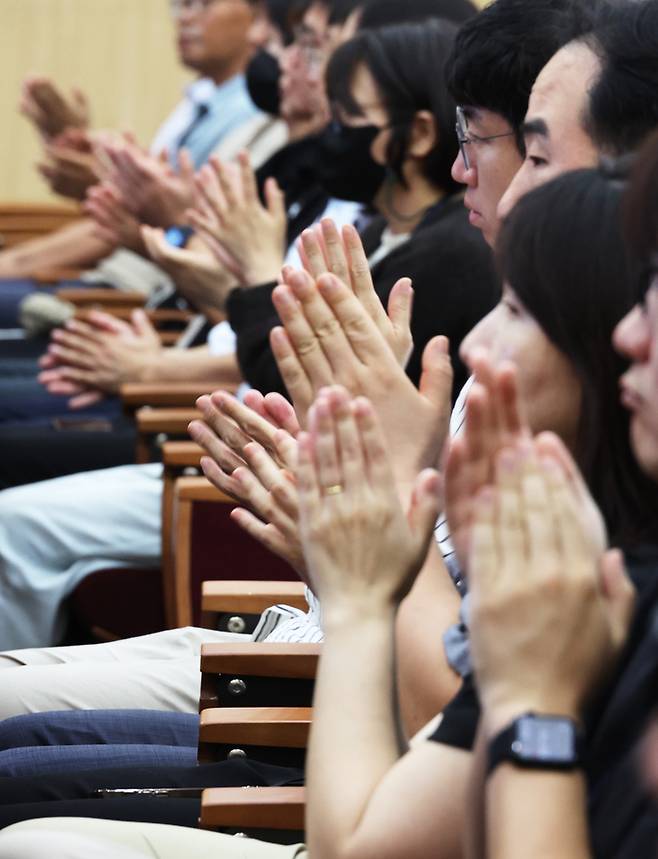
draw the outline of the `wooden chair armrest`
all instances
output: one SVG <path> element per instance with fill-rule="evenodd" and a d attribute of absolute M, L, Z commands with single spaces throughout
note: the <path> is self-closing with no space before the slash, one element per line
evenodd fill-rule
<path fill-rule="evenodd" d="M 245 581 L 218 580 L 204 582 L 202 586 L 202 610 L 206 612 L 248 614 L 259 614 L 269 607 L 281 603 L 305 610 L 309 607 L 305 598 L 305 585 L 301 582 Z"/>
<path fill-rule="evenodd" d="M 48 268 L 39 270 L 34 274 L 33 279 L 37 285 L 42 286 L 51 285 L 55 285 L 65 280 L 72 281 L 79 280 L 85 269 L 65 267 L 57 268 Z"/>
<path fill-rule="evenodd" d="M 173 469 L 194 468 L 199 467 L 201 457 L 205 455 L 204 449 L 194 441 L 173 441 L 171 442 L 165 442 L 162 447 L 162 454 L 163 464 Z"/>
<path fill-rule="evenodd" d="M 132 293 L 110 288 L 64 288 L 57 290 L 56 295 L 60 299 L 81 307 L 91 305 L 103 305 L 109 307 L 143 307 L 147 297 L 143 294 L 135 292 Z"/>
<path fill-rule="evenodd" d="M 122 384 L 119 393 L 125 409 L 132 410 L 144 406 L 175 408 L 179 407 L 188 408 L 194 408 L 197 398 L 216 389 L 212 383 L 187 383 L 183 382 L 169 383 L 136 383 Z"/>
<path fill-rule="evenodd" d="M 259 707 L 257 708 L 211 708 L 203 710 L 200 716 L 199 742 L 203 743 L 266 746 L 285 748 L 307 748 L 312 716 L 312 707 Z"/>
<path fill-rule="evenodd" d="M 236 504 L 234 500 L 216 488 L 204 477 L 181 477 L 176 481 L 175 492 L 177 501 L 189 502 L 198 501 Z"/>
<path fill-rule="evenodd" d="M 305 789 L 301 787 L 253 787 L 251 788 L 216 788 L 205 790 L 202 796 L 201 826 L 205 828 L 271 829 L 282 830 L 304 830 Z"/>
<path fill-rule="evenodd" d="M 245 642 L 247 643 L 217 643 L 201 645 L 201 671 L 205 673 L 302 679 L 314 679 L 321 650 L 321 644 L 289 643 Z"/>
<path fill-rule="evenodd" d="M 160 324 L 174 322 L 179 322 L 185 325 L 195 314 L 191 311 L 182 309 L 170 308 L 147 310 L 146 312 L 150 320 L 156 327 Z"/>
<path fill-rule="evenodd" d="M 142 406 L 136 413 L 136 425 L 139 433 L 148 435 L 161 433 L 172 434 L 185 434 L 190 421 L 201 418 L 202 414 L 198 410 L 186 408 L 168 408 L 156 409 Z"/>

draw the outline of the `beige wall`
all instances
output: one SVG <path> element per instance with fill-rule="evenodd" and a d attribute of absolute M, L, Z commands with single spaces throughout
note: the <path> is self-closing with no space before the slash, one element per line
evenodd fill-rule
<path fill-rule="evenodd" d="M 39 156 L 39 147 L 31 126 L 17 113 L 20 83 L 28 73 L 50 74 L 67 88 L 76 82 L 88 95 L 92 106 L 94 127 L 133 129 L 141 140 L 148 143 L 160 122 L 177 102 L 182 87 L 189 76 L 178 66 L 167 0 L 0 0 L 0 112 L 2 135 L 0 142 L 0 201 L 34 201 L 54 199 L 32 167 Z"/>

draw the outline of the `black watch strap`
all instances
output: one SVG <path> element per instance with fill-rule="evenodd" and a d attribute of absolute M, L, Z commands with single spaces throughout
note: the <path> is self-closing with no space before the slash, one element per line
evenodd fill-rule
<path fill-rule="evenodd" d="M 500 732 L 490 743 L 488 753 L 488 773 L 492 772 L 500 763 L 509 762 L 524 768 L 564 771 L 582 768 L 584 752 L 584 737 L 581 729 L 572 719 L 562 716 L 528 713 L 521 716 Z"/>

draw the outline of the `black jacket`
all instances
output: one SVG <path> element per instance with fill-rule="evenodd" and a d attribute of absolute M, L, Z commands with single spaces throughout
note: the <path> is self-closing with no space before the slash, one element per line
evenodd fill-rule
<path fill-rule="evenodd" d="M 385 307 L 391 290 L 398 279 L 406 276 L 412 279 L 415 294 L 412 321 L 414 348 L 407 370 L 409 376 L 416 384 L 420 376 L 422 352 L 428 341 L 439 333 L 449 336 L 455 376 L 454 396 L 465 381 L 466 371 L 458 356 L 458 349 L 465 335 L 498 301 L 500 290 L 489 249 L 478 231 L 470 225 L 461 197 L 448 197 L 432 207 L 407 241 L 392 251 L 374 267 L 372 273 L 377 293 Z M 271 300 L 274 283 L 260 286 L 236 289 L 231 293 L 227 306 L 229 321 L 237 336 L 237 355 L 244 378 L 251 386 L 264 392 L 285 390 L 269 346 L 269 333 L 279 322 Z M 378 246 L 385 227 L 384 218 L 376 217 L 362 235 L 366 252 L 370 256 Z"/>

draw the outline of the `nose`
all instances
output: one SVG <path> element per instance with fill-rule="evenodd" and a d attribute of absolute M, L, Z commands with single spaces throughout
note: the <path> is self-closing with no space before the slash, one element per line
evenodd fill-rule
<path fill-rule="evenodd" d="M 451 177 L 458 183 L 470 187 L 474 187 L 477 182 L 477 177 L 475 167 L 471 166 L 467 170 L 461 151 L 459 151 L 453 163 L 451 170 Z"/>
<path fill-rule="evenodd" d="M 494 311 L 493 309 L 489 314 L 477 323 L 473 329 L 466 335 L 461 344 L 459 350 L 459 356 L 463 363 L 472 371 L 472 358 L 477 349 L 488 349 L 491 344 L 491 339 L 489 335 L 489 320 Z"/>
<path fill-rule="evenodd" d="M 637 304 L 617 325 L 613 333 L 613 343 L 618 352 L 637 363 L 646 362 L 649 358 L 651 340 L 649 326 L 642 308 Z"/>

